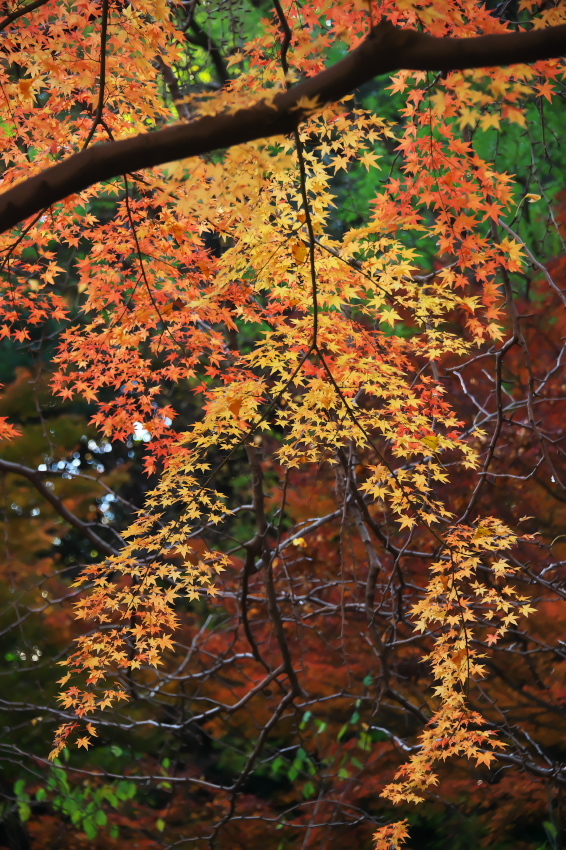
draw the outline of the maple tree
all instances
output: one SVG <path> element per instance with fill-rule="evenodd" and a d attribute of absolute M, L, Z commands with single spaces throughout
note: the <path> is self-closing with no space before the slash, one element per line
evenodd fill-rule
<path fill-rule="evenodd" d="M 38 0 L 6 5 L 2 31 L 3 163 L 0 336 L 18 368 L 6 370 L 1 422 L 5 534 L 4 634 L 8 636 L 6 677 L 17 693 L 1 701 L 6 717 L 24 716 L 22 740 L 3 744 L 5 757 L 26 762 L 12 796 L 24 821 L 37 811 L 31 829 L 59 846 L 57 811 L 75 827 L 68 846 L 94 846 L 111 813 L 114 829 L 136 830 L 138 847 L 199 841 L 201 846 L 339 846 L 347 834 L 381 850 L 409 842 L 413 803 L 481 808 L 481 784 L 499 796 L 502 817 L 478 827 L 490 842 L 511 826 L 518 787 L 558 848 L 560 791 L 566 772 L 557 719 L 563 717 L 562 572 L 564 476 L 563 403 L 563 206 L 545 157 L 561 162 L 560 145 L 547 139 L 563 90 L 566 11 L 560 4 L 401 1 L 215 6 L 203 3 Z M 32 660 L 44 700 L 28 694 L 17 667 Z M 51 768 L 38 731 L 57 722 Z M 353 92 L 377 77 L 367 98 Z M 153 796 L 135 797 L 149 782 Z"/>

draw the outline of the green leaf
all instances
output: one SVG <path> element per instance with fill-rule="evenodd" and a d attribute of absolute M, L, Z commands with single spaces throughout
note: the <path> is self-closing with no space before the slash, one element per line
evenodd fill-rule
<path fill-rule="evenodd" d="M 68 798 L 61 801 L 61 805 L 64 812 L 71 815 L 79 812 L 79 808 L 76 802 L 73 798 Z"/>
<path fill-rule="evenodd" d="M 25 802 L 20 802 L 18 805 L 18 810 L 20 819 L 23 823 L 30 819 L 31 813 L 31 809 L 29 805 Z"/>
<path fill-rule="evenodd" d="M 557 838 L 558 832 L 556 826 L 552 822 L 546 821 L 542 824 L 547 834 L 553 838 Z"/>
<path fill-rule="evenodd" d="M 165 828 L 166 824 L 164 820 L 160 818 L 156 820 L 156 827 L 158 831 L 163 832 Z"/>
<path fill-rule="evenodd" d="M 97 835 L 98 831 L 96 826 L 93 820 L 87 817 L 84 821 L 82 826 L 89 839 L 94 839 Z"/>
<path fill-rule="evenodd" d="M 287 761 L 281 756 L 277 756 L 274 760 L 271 766 L 271 773 L 273 777 L 278 777 L 282 771 L 286 769 L 287 765 Z"/>
<path fill-rule="evenodd" d="M 303 787 L 302 791 L 304 799 L 309 799 L 314 796 L 316 792 L 316 788 L 313 782 L 308 781 Z"/>
<path fill-rule="evenodd" d="M 124 800 L 131 799 L 135 796 L 137 788 L 135 783 L 122 780 L 117 784 L 116 794 L 120 800 Z"/>
<path fill-rule="evenodd" d="M 108 822 L 108 818 L 104 810 L 100 809 L 95 813 L 94 817 L 94 821 L 97 825 L 102 827 L 106 826 L 107 822 Z"/>
<path fill-rule="evenodd" d="M 19 779 L 14 786 L 14 793 L 16 797 L 21 797 L 21 796 L 25 790 L 26 782 L 24 779 Z"/>
<path fill-rule="evenodd" d="M 376 729 L 371 729 L 370 732 L 372 742 L 388 741 L 390 740 L 388 735 L 384 732 L 380 730 Z"/>
<path fill-rule="evenodd" d="M 296 767 L 294 763 L 293 764 L 289 769 L 287 775 L 290 782 L 294 782 L 298 776 L 300 771 L 300 769 Z"/>

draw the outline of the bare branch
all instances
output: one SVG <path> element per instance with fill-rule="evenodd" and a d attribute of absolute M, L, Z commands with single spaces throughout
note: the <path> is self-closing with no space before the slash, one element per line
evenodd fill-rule
<path fill-rule="evenodd" d="M 0 471 L 25 477 L 52 506 L 58 514 L 96 546 L 99 551 L 107 555 L 115 555 L 118 551 L 103 540 L 84 522 L 67 508 L 64 504 L 50 489 L 42 477 L 42 473 L 18 463 L 0 459 Z"/>
<path fill-rule="evenodd" d="M 12 23 L 22 17 L 34 11 L 47 3 L 49 0 L 35 0 L 35 1 L 13 12 L 0 21 L 0 32 L 7 28 Z"/>

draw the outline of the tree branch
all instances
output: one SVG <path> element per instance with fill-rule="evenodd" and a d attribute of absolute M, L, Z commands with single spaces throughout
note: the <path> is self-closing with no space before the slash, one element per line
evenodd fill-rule
<path fill-rule="evenodd" d="M 522 33 L 508 33 L 470 38 L 438 38 L 411 30 L 400 30 L 384 19 L 360 45 L 334 66 L 277 95 L 270 106 L 263 101 L 235 113 L 206 116 L 188 124 L 180 124 L 114 142 L 95 145 L 26 180 L 0 195 L 0 232 L 4 232 L 52 205 L 99 182 L 139 170 L 206 153 L 262 138 L 292 133 L 309 112 L 298 105 L 300 100 L 316 98 L 319 104 L 337 101 L 373 77 L 402 69 L 426 71 L 452 71 L 538 61 L 566 55 L 566 25 Z"/>
<path fill-rule="evenodd" d="M 30 14 L 37 9 L 46 4 L 49 0 L 35 0 L 35 1 L 15 11 L 0 21 L 0 32 L 7 28 L 9 25 L 25 15 Z"/>
<path fill-rule="evenodd" d="M 67 508 L 64 504 L 49 488 L 43 478 L 42 473 L 18 463 L 0 459 L 0 471 L 25 477 L 52 506 L 58 514 L 77 530 L 102 552 L 107 555 L 117 555 L 117 550 L 103 540 L 84 522 Z"/>
<path fill-rule="evenodd" d="M 186 34 L 187 41 L 191 44 L 202 48 L 207 52 L 215 68 L 216 73 L 222 86 L 224 86 L 229 82 L 230 78 L 225 61 L 220 50 L 210 35 L 206 33 L 202 27 L 197 22 L 193 17 L 190 27 L 192 35 Z"/>

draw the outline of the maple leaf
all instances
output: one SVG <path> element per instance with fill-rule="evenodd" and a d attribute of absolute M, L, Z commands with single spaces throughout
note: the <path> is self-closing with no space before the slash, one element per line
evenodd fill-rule
<path fill-rule="evenodd" d="M 29 79 L 21 79 L 19 82 L 19 87 L 21 95 L 24 100 L 28 100 L 32 101 L 34 97 L 33 92 L 34 80 L 33 78 Z"/>
<path fill-rule="evenodd" d="M 295 110 L 299 110 L 303 112 L 310 113 L 314 112 L 321 107 L 321 102 L 318 96 L 310 97 L 304 96 L 298 99 L 294 107 Z"/>
<path fill-rule="evenodd" d="M 484 753 L 478 753 L 476 756 L 476 766 L 483 764 L 487 765 L 489 767 L 492 761 L 496 758 L 495 754 L 487 751 L 482 752 Z"/>
<path fill-rule="evenodd" d="M 378 162 L 379 156 L 372 151 L 366 151 L 360 158 L 360 162 L 365 166 L 368 171 L 372 168 L 377 166 Z"/>
<path fill-rule="evenodd" d="M 240 51 L 236 51 L 229 56 L 226 63 L 229 68 L 244 61 L 245 55 Z"/>
<path fill-rule="evenodd" d="M 291 249 L 292 254 L 297 263 L 302 264 L 309 254 L 309 247 L 300 243 L 296 243 L 298 244 L 293 245 Z"/>

